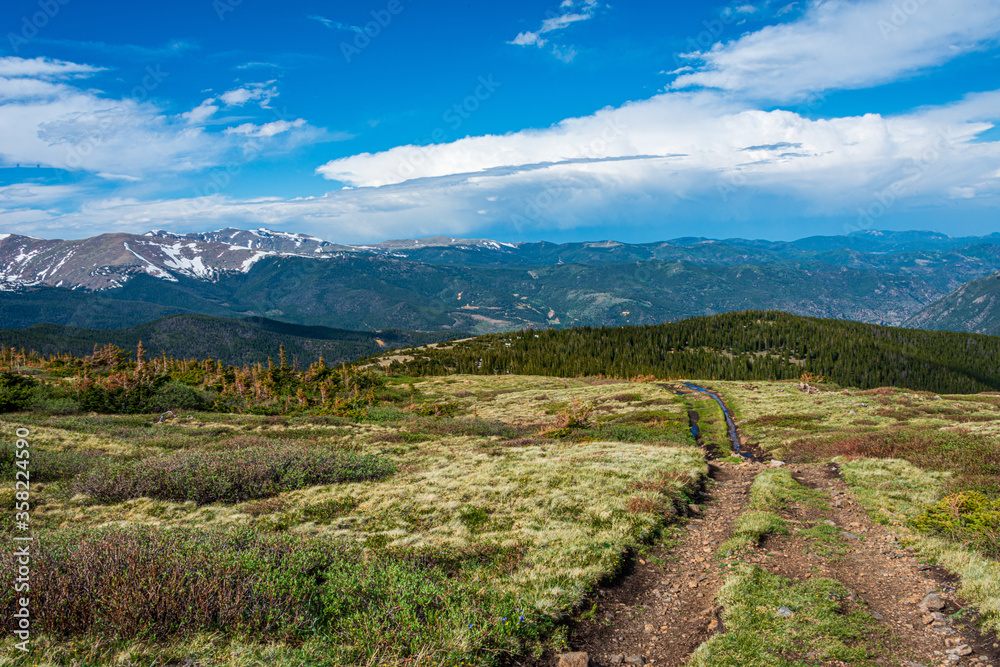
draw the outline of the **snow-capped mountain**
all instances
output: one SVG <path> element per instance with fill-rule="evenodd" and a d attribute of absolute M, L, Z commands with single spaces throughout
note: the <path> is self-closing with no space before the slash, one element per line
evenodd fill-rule
<path fill-rule="evenodd" d="M 223 275 L 248 272 L 262 258 L 278 256 L 297 256 L 320 260 L 359 254 L 385 255 L 403 257 L 406 251 L 441 246 L 498 250 L 502 247 L 517 247 L 488 240 L 472 240 L 437 237 L 431 239 L 392 241 L 365 246 L 341 245 L 307 235 L 261 229 L 249 230 L 227 228 L 211 232 L 182 234 L 156 229 L 142 235 L 126 234 L 106 234 L 82 240 L 47 240 L 11 234 L 0 234 L 0 290 L 12 290 L 22 286 L 41 285 L 98 291 L 120 287 L 133 276 L 144 273 L 159 279 L 176 282 L 180 276 L 215 282 Z"/>

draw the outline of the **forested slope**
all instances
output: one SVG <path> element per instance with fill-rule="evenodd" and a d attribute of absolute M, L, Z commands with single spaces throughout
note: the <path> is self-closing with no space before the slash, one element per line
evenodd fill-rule
<path fill-rule="evenodd" d="M 658 377 L 741 380 L 796 379 L 805 371 L 844 385 L 865 388 L 895 386 L 946 393 L 971 393 L 1000 389 L 1000 337 L 958 333 L 901 329 L 847 321 L 802 317 L 775 311 L 743 311 L 649 326 L 533 331 L 482 336 L 447 349 L 406 350 L 411 360 L 393 362 L 393 371 L 416 375 L 449 373 L 498 374 L 510 373 L 567 376 L 596 375 L 627 377 L 650 375 Z"/>

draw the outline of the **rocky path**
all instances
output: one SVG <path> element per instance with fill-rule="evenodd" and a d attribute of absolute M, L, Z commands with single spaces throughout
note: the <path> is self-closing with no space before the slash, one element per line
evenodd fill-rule
<path fill-rule="evenodd" d="M 731 533 L 733 521 L 743 511 L 753 479 L 763 466 L 759 464 L 712 463 L 707 497 L 700 518 L 691 518 L 672 543 L 652 549 L 648 554 L 636 556 L 632 569 L 616 585 L 601 590 L 592 618 L 578 622 L 572 630 L 572 644 L 575 650 L 587 652 L 593 661 L 601 665 L 619 664 L 640 655 L 646 665 L 682 665 L 692 651 L 719 627 L 714 598 L 725 577 L 714 555 L 718 547 Z"/>
<path fill-rule="evenodd" d="M 901 546 L 889 528 L 872 523 L 841 480 L 835 466 L 794 465 L 789 467 L 798 482 L 821 493 L 822 501 L 789 506 L 781 512 L 792 528 L 791 534 L 767 537 L 745 560 L 794 581 L 818 576 L 838 580 L 851 591 L 856 604 L 868 610 L 888 630 L 875 664 L 914 667 L 965 664 L 980 667 L 1000 667 L 1000 645 L 995 635 L 983 636 L 976 630 L 976 617 L 956 595 L 955 581 L 945 572 L 920 562 L 911 550 Z M 735 518 L 744 511 L 750 486 L 764 466 L 758 463 L 731 464 L 721 462 L 712 464 L 712 479 L 701 518 L 691 519 L 672 542 L 636 558 L 634 569 L 614 585 L 600 591 L 595 608 L 573 626 L 571 645 L 597 665 L 642 664 L 670 667 L 683 665 L 696 647 L 716 631 L 723 631 L 714 598 L 725 577 L 722 561 L 715 557 L 719 545 L 730 535 Z M 822 544 L 797 532 L 818 525 L 835 526 L 840 535 L 835 544 Z"/>

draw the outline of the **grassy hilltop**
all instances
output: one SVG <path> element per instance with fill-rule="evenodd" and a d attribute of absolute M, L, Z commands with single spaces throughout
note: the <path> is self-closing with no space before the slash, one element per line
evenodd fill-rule
<path fill-rule="evenodd" d="M 285 351 L 272 352 L 273 362 L 231 366 L 214 359 L 182 360 L 107 346 L 88 356 L 45 356 L 5 348 L 0 356 L 0 424 L 5 477 L 0 522 L 7 536 L 25 534 L 15 519 L 15 474 L 30 469 L 33 653 L 19 658 L 11 635 L 0 643 L 7 663 L 75 665 L 554 664 L 554 654 L 583 645 L 608 628 L 659 664 L 724 665 L 815 664 L 811 660 L 872 664 L 879 655 L 898 661 L 934 654 L 905 625 L 922 628 L 920 620 L 895 619 L 852 580 L 854 563 L 881 557 L 879 530 L 910 547 L 899 559 L 933 558 L 961 577 L 963 603 L 984 628 L 1000 628 L 1000 396 L 990 391 L 996 370 L 978 360 L 995 352 L 995 338 L 954 334 L 928 334 L 754 313 L 655 328 L 591 330 L 500 336 L 384 354 L 378 365 L 293 367 Z M 714 401 L 683 386 L 684 377 L 718 392 L 735 415 L 745 448 L 792 466 L 772 470 L 731 457 L 722 413 Z M 809 583 L 768 561 L 767 551 L 806 549 L 816 559 Z M 865 370 L 871 383 L 889 374 L 932 391 L 850 384 L 861 359 L 844 359 L 852 350 L 871 356 Z M 806 487 L 832 459 L 844 481 L 836 507 L 827 482 Z M 710 364 L 718 373 L 684 375 L 671 359 Z M 13 433 L 28 428 L 29 460 L 22 467 Z M 8 585 L 0 601 L 9 631 L 16 601 Z M 726 622 L 710 631 L 699 614 L 708 605 Z M 16 565 L 9 542 L 0 567 L 12 583 Z M 657 651 L 673 632 L 684 647 L 671 654 Z M 656 368 L 651 351 L 666 338 L 670 345 Z M 781 604 L 795 609 L 787 620 L 769 621 Z M 672 591 L 662 580 L 697 574 Z M 625 589 L 637 591 L 635 601 L 610 602 Z M 471 373 L 447 365 L 482 359 Z M 841 519 L 843 498 L 860 513 Z M 590 650 L 611 654 L 610 639 Z"/>

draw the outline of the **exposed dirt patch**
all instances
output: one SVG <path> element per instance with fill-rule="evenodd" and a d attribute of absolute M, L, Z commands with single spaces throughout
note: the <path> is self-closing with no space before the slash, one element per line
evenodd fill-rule
<path fill-rule="evenodd" d="M 587 651 L 598 664 L 610 665 L 614 655 L 644 655 L 648 665 L 682 665 L 698 645 L 720 628 L 714 598 L 725 577 L 713 555 L 719 545 L 731 535 L 733 522 L 747 502 L 748 493 L 754 477 L 764 467 L 750 463 L 740 465 L 718 462 L 711 465 L 711 475 L 714 481 L 709 487 L 701 518 L 691 518 L 673 545 L 656 547 L 643 556 L 636 556 L 632 569 L 609 587 L 601 589 L 592 603 L 597 605 L 587 615 L 592 617 L 575 623 L 571 628 L 571 644 L 575 650 Z"/>
<path fill-rule="evenodd" d="M 890 528 L 873 523 L 851 496 L 835 465 L 818 466 L 804 464 L 788 466 L 796 481 L 822 493 L 821 498 L 789 505 L 780 512 L 792 529 L 791 534 L 770 536 L 744 560 L 796 582 L 819 576 L 840 581 L 852 592 L 852 608 L 864 609 L 875 616 L 887 631 L 883 638 L 875 642 L 880 654 L 872 657 L 877 664 L 911 667 L 964 664 L 1000 667 L 1000 642 L 993 633 L 981 634 L 977 627 L 977 617 L 956 594 L 956 579 L 942 569 L 920 562 L 911 549 L 901 546 Z M 600 591 L 591 604 L 596 605 L 571 626 L 571 647 L 588 653 L 597 665 L 615 665 L 617 656 L 641 655 L 651 665 L 676 666 L 684 665 L 695 648 L 715 632 L 724 632 L 713 598 L 726 577 L 714 555 L 721 543 L 731 535 L 734 520 L 745 510 L 751 483 L 764 466 L 756 463 L 737 465 L 714 461 L 711 466 L 714 483 L 710 485 L 701 518 L 690 519 L 672 544 L 658 547 L 635 559 L 631 567 L 615 582 Z M 938 595 L 944 606 L 936 613 L 921 606 L 930 594 Z M 964 653 L 957 661 L 946 653 L 957 649 Z M 816 529 L 827 531 L 825 537 L 816 537 Z"/>
<path fill-rule="evenodd" d="M 918 654 L 917 662 L 930 665 L 942 662 L 948 649 L 963 645 L 969 646 L 973 652 L 960 662 L 967 663 L 977 656 L 980 664 L 1000 664 L 1000 647 L 995 633 L 981 634 L 976 626 L 977 616 L 956 594 L 956 577 L 941 568 L 922 563 L 912 550 L 900 545 L 891 527 L 872 522 L 864 511 L 852 498 L 835 465 L 821 466 L 792 466 L 793 475 L 803 484 L 826 491 L 830 496 L 831 520 L 844 531 L 847 551 L 843 558 L 821 559 L 820 566 L 829 570 L 822 575 L 840 580 L 877 612 L 910 652 Z M 938 595 L 947 606 L 938 611 L 950 620 L 931 621 L 928 612 L 921 610 L 921 602 L 931 593 Z M 808 554 L 809 548 L 792 550 Z"/>

